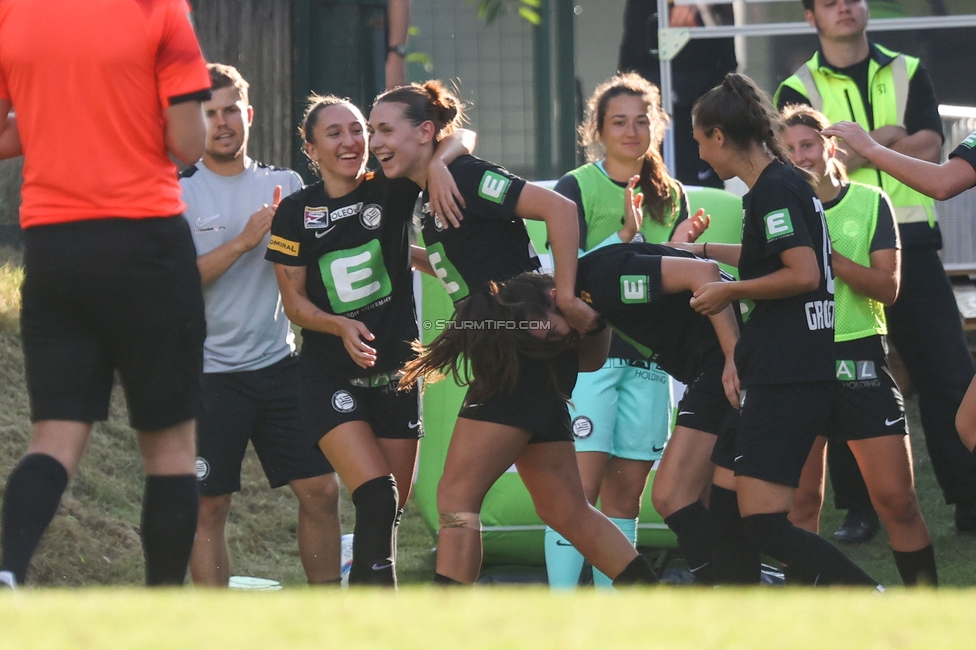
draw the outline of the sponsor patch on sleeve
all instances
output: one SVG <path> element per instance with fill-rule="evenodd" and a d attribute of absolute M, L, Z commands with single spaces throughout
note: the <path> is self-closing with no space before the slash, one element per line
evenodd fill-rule
<path fill-rule="evenodd" d="M 298 242 L 293 241 L 277 236 L 272 236 L 268 248 L 271 250 L 277 251 L 287 255 L 297 257 L 299 254 L 300 246 Z"/>
<path fill-rule="evenodd" d="M 792 235 L 794 231 L 790 213 L 788 209 L 785 208 L 768 213 L 763 219 L 765 226 L 766 241 L 769 242 L 787 236 Z"/>
<path fill-rule="evenodd" d="M 479 185 L 478 195 L 485 199 L 499 204 L 503 203 L 509 187 L 511 183 L 510 179 L 500 174 L 487 170 L 484 174 Z"/>
<path fill-rule="evenodd" d="M 329 225 L 329 220 L 328 218 L 329 212 L 328 208 L 324 206 L 320 207 L 316 207 L 306 206 L 304 210 L 304 225 L 305 229 L 326 229 Z"/>
<path fill-rule="evenodd" d="M 976 131 L 972 132 L 960 145 L 970 149 L 976 148 Z"/>

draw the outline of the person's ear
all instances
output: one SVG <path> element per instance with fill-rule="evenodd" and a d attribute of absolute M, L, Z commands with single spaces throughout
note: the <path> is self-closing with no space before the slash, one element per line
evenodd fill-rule
<path fill-rule="evenodd" d="M 249 105 L 248 107 L 247 105 L 247 122 L 248 126 L 252 126 L 253 122 L 254 112 L 253 107 Z"/>
<path fill-rule="evenodd" d="M 421 123 L 419 127 L 421 139 L 421 144 L 425 145 L 433 141 L 436 136 L 436 128 L 433 122 L 428 120 L 422 123 Z"/>

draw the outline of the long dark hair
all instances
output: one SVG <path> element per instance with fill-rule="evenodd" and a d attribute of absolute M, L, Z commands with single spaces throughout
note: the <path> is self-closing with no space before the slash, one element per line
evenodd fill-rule
<path fill-rule="evenodd" d="M 414 347 L 419 355 L 404 366 L 400 386 L 409 389 L 419 377 L 431 383 L 441 380 L 448 374 L 460 385 L 469 386 L 468 400 L 478 403 L 499 392 L 510 392 L 515 388 L 519 374 L 520 355 L 536 359 L 552 359 L 567 347 L 568 340 L 547 341 L 534 337 L 528 329 L 548 320 L 553 304 L 550 291 L 555 285 L 551 275 L 525 273 L 504 283 L 491 282 L 486 289 L 474 291 L 457 306 L 452 327 L 447 328 L 426 347 L 415 341 Z"/>
<path fill-rule="evenodd" d="M 746 150 L 755 144 L 761 145 L 775 158 L 798 171 L 811 185 L 819 181 L 811 173 L 795 167 L 786 152 L 781 140 L 785 127 L 783 120 L 772 104 L 769 98 L 749 77 L 736 73 L 728 73 L 721 84 L 711 89 L 696 102 L 692 110 L 693 123 L 709 137 L 715 128 L 719 128 L 728 140 L 738 149 Z"/>
<path fill-rule="evenodd" d="M 609 103 L 614 98 L 623 95 L 639 97 L 645 103 L 650 121 L 650 144 L 642 159 L 639 186 L 644 195 L 644 205 L 652 220 L 660 224 L 666 223 L 666 216 L 674 207 L 671 192 L 671 178 L 664 163 L 660 150 L 670 119 L 661 106 L 660 88 L 633 72 L 618 74 L 598 86 L 588 101 L 586 118 L 579 130 L 581 141 L 591 162 L 597 160 L 604 154 L 600 140 Z"/>

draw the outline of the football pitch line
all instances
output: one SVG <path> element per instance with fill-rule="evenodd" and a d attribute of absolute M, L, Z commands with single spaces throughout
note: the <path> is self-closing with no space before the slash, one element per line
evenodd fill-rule
<path fill-rule="evenodd" d="M 892 589 L 882 596 L 863 591 L 763 588 L 749 590 L 673 588 L 597 593 L 590 590 L 569 594 L 553 594 L 541 588 L 483 588 L 468 590 L 410 587 L 396 594 L 381 591 L 331 592 L 298 589 L 269 593 L 254 593 L 132 589 L 32 590 L 0 594 L 0 645 L 4 648 L 121 648 L 128 649 L 185 648 L 274 650 L 296 648 L 522 648 L 818 648 L 971 648 L 976 612 L 976 590 L 909 591 Z"/>

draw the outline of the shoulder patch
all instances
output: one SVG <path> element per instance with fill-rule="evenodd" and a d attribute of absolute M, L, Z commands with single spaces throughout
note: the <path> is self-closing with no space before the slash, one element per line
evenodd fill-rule
<path fill-rule="evenodd" d="M 272 236 L 268 248 L 296 258 L 299 254 L 300 246 L 298 242 L 293 241 L 277 236 Z"/>
<path fill-rule="evenodd" d="M 778 210 L 774 210 L 762 218 L 765 226 L 766 241 L 769 242 L 793 234 L 794 229 L 792 224 L 790 212 L 787 208 Z"/>
<path fill-rule="evenodd" d="M 489 201 L 501 204 L 503 203 L 509 187 L 512 181 L 505 176 L 487 169 L 483 175 L 478 188 L 478 195 Z"/>
<path fill-rule="evenodd" d="M 962 141 L 961 146 L 971 149 L 976 148 L 976 130 L 966 138 L 966 139 Z"/>
<path fill-rule="evenodd" d="M 198 170 L 197 165 L 191 165 L 179 173 L 178 176 L 180 178 L 189 178 L 193 176 Z"/>

